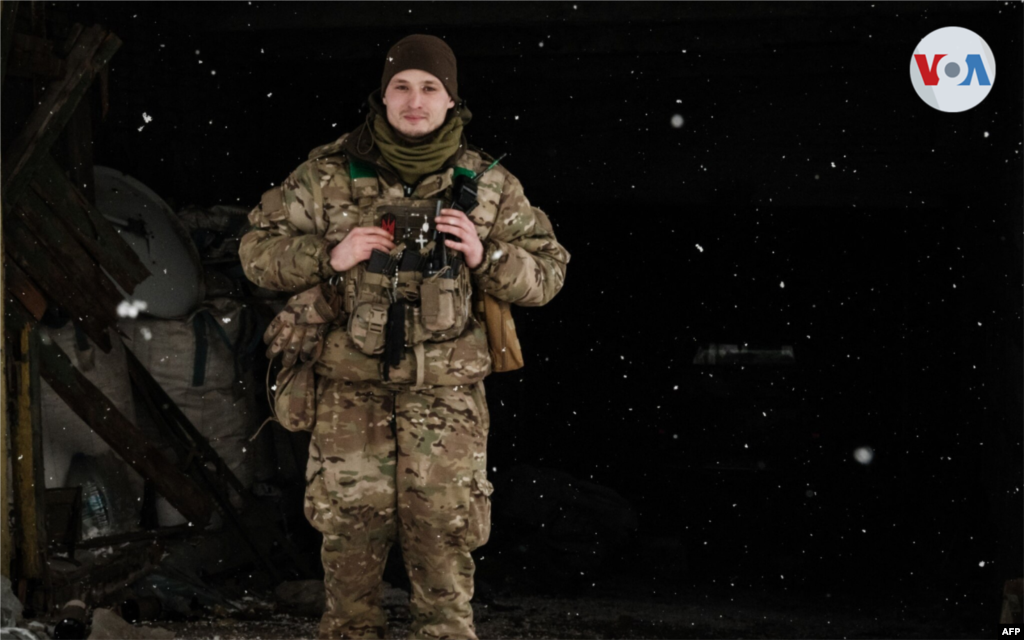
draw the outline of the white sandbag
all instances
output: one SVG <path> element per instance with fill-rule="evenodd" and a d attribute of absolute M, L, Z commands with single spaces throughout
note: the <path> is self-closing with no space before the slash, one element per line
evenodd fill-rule
<path fill-rule="evenodd" d="M 253 398 L 242 390 L 241 372 L 237 370 L 235 356 L 239 339 L 247 337 L 241 329 L 243 305 L 234 299 L 222 298 L 204 302 L 199 309 L 183 320 L 167 320 L 141 317 L 120 322 L 121 329 L 131 338 L 130 348 L 195 427 L 206 438 L 244 486 L 251 485 L 253 473 L 250 460 L 255 456 L 246 439 L 253 433 L 257 418 Z"/>
<path fill-rule="evenodd" d="M 74 412 L 44 380 L 40 388 L 40 408 L 42 427 L 44 477 L 46 488 L 82 486 L 84 492 L 102 495 L 101 507 L 106 513 L 106 526 L 91 528 L 85 537 L 93 537 L 136 530 L 139 521 L 144 484 L 142 477 L 113 451 L 109 444 Z M 112 346 L 110 353 L 105 353 L 83 336 L 84 345 L 79 345 L 73 324 L 69 323 L 60 329 L 40 327 L 40 340 L 53 342 L 66 353 L 75 367 L 131 422 L 135 423 L 134 405 L 123 345 L 115 332 L 108 330 Z M 81 469 L 72 478 L 69 472 L 83 458 L 101 461 L 102 473 L 94 473 L 92 467 Z"/>

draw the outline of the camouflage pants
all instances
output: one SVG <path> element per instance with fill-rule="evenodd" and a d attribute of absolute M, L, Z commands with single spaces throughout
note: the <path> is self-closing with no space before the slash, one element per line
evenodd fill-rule
<path fill-rule="evenodd" d="M 304 513 L 314 527 L 323 533 L 322 559 L 325 571 L 326 609 L 319 628 L 319 638 L 383 638 L 386 634 L 386 616 L 380 605 L 382 574 L 392 542 L 399 541 L 412 588 L 410 607 L 413 618 L 411 638 L 476 638 L 471 603 L 475 567 L 470 551 L 486 543 L 490 530 L 490 494 L 493 489 L 486 476 L 486 446 L 489 418 L 482 381 L 470 386 L 393 391 L 371 382 L 354 383 L 323 378 L 318 388 L 317 422 L 311 440 Z"/>

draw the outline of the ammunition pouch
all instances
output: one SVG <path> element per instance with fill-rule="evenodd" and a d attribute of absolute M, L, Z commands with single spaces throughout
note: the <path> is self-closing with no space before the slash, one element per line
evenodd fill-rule
<path fill-rule="evenodd" d="M 276 390 L 273 400 L 273 418 L 289 431 L 313 431 L 316 422 L 317 380 L 313 365 L 305 365 L 281 368 L 276 378 Z"/>
<path fill-rule="evenodd" d="M 344 309 L 349 314 L 346 327 L 351 347 L 363 355 L 379 357 L 380 373 L 368 378 L 391 382 L 411 365 L 416 366 L 415 356 L 419 354 L 422 362 L 427 343 L 445 343 L 455 340 L 466 332 L 472 313 L 472 286 L 469 272 L 460 256 L 424 237 L 429 230 L 430 219 L 438 204 L 437 200 L 412 200 L 398 204 L 384 200 L 366 211 L 360 218 L 360 225 L 380 225 L 391 230 L 398 244 L 389 256 L 375 249 L 370 258 L 350 269 L 345 278 Z M 365 379 L 367 367 L 347 356 L 345 368 L 354 365 L 356 379 Z M 417 385 L 423 376 L 412 374 L 409 381 Z M 400 257 L 396 276 L 395 262 Z M 347 374 L 340 379 L 352 379 Z"/>
<path fill-rule="evenodd" d="M 459 336 L 466 328 L 471 309 L 471 295 L 472 289 L 468 269 L 461 267 L 453 278 L 449 266 L 437 274 L 424 278 L 420 288 L 420 315 L 422 327 L 428 332 L 427 342 L 444 342 Z"/>
<path fill-rule="evenodd" d="M 391 304 L 390 292 L 391 278 L 387 273 L 370 273 L 363 267 L 357 267 L 360 272 L 350 280 L 355 281 L 356 289 L 348 322 L 348 332 L 353 343 L 359 350 L 368 355 L 378 355 L 383 353 L 385 345 L 385 329 L 388 319 L 388 311 Z"/>
<path fill-rule="evenodd" d="M 404 251 L 397 273 L 397 283 L 392 294 L 392 275 L 372 272 L 365 260 L 351 268 L 345 281 L 345 310 L 348 314 L 348 331 L 354 345 L 368 355 L 379 355 L 384 353 L 389 314 L 397 311 L 403 314 L 403 346 L 413 346 L 426 342 L 444 342 L 455 339 L 465 331 L 472 311 L 472 287 L 469 270 L 459 257 L 436 273 L 425 275 L 421 269 L 434 243 L 430 243 L 421 253 L 410 249 Z M 397 300 L 405 304 L 392 305 Z"/>
<path fill-rule="evenodd" d="M 486 331 L 483 325 L 471 316 L 465 331 L 455 339 L 443 342 L 426 342 L 405 348 L 399 365 L 390 367 L 388 382 L 403 387 L 422 388 L 436 386 L 468 385 L 483 379 L 492 371 Z M 326 334 L 323 351 L 315 366 L 316 374 L 333 379 L 353 381 L 382 381 L 382 358 L 367 355 L 356 348 L 344 328 L 336 327 Z"/>
<path fill-rule="evenodd" d="M 465 331 L 472 311 L 472 287 L 469 270 L 460 264 L 454 277 L 450 266 L 431 276 L 426 276 L 416 267 L 418 260 L 404 258 L 402 266 L 411 268 L 398 270 L 397 285 L 392 293 L 392 277 L 384 274 L 371 273 L 364 262 L 351 269 L 345 283 L 344 308 L 349 315 L 348 328 L 353 344 L 366 355 L 380 355 L 384 353 L 389 315 L 397 310 L 404 314 L 404 346 L 410 347 L 426 342 L 445 342 L 456 338 Z M 393 301 L 405 301 L 403 305 L 393 305 Z M 405 256 L 409 255 L 412 250 L 406 249 Z"/>

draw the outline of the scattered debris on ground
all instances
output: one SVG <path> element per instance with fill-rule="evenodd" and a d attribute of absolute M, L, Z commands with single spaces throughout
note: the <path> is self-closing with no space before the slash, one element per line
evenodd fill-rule
<path fill-rule="evenodd" d="M 575 597 L 504 595 L 486 603 L 475 603 L 477 632 L 480 638 L 736 638 L 884 638 L 976 638 L 982 630 L 957 629 L 945 619 L 912 612 L 904 614 L 886 613 L 837 602 L 830 604 L 805 596 L 751 592 L 712 595 L 694 590 L 664 597 L 642 598 L 610 593 L 592 597 Z M 179 639 L 204 640 L 315 638 L 319 617 L 293 613 L 292 605 L 255 603 L 244 615 L 214 617 L 165 624 Z M 407 605 L 407 592 L 389 586 L 382 601 L 389 617 L 389 638 L 405 638 L 411 621 Z"/>

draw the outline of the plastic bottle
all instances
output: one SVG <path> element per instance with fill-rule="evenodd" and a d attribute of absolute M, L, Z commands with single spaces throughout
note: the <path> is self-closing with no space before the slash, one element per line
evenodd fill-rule
<path fill-rule="evenodd" d="M 101 489 L 97 483 L 92 481 L 87 481 L 82 484 L 82 504 L 83 538 L 88 539 L 108 535 L 111 531 L 110 519 L 107 507 L 107 502 Z"/>

